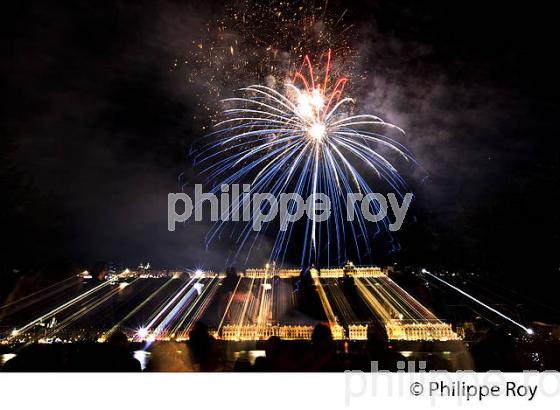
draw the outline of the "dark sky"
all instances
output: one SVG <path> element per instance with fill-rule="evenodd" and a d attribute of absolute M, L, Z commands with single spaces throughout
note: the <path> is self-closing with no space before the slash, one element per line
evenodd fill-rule
<path fill-rule="evenodd" d="M 183 57 L 195 34 L 223 7 L 217 2 L 123 1 L 109 2 L 16 2 L 3 11 L 2 103 L 0 174 L 2 189 L 1 219 L 3 232 L 2 261 L 6 267 L 66 260 L 85 264 L 99 259 L 131 264 L 147 259 L 160 266 L 192 266 L 224 263 L 224 243 L 205 251 L 202 246 L 208 225 L 198 224 L 167 233 L 166 193 L 177 191 L 177 176 L 190 166 L 186 151 L 201 133 L 200 124 L 192 120 L 196 103 L 184 76 L 188 66 L 172 71 L 174 61 Z M 401 262 L 504 271 L 519 279 L 529 269 L 544 280 L 560 271 L 557 205 L 559 197 L 558 77 L 556 20 L 554 11 L 534 5 L 521 7 L 510 2 L 466 1 L 394 1 L 348 2 L 347 19 L 354 20 L 360 35 L 363 62 L 371 75 L 371 89 L 363 91 L 365 106 L 407 129 L 407 144 L 424 167 L 407 177 L 417 196 L 409 221 L 398 237 L 403 251 L 390 257 Z M 257 253 L 252 262 L 262 263 L 264 256 Z M 332 7 L 345 7 L 339 0 Z M 380 252 L 379 262 L 388 258 Z"/>

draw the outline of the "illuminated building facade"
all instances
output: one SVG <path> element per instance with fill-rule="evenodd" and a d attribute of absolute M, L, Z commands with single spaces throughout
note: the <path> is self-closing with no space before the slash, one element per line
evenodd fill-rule
<path fill-rule="evenodd" d="M 382 322 L 389 340 L 435 340 L 442 341 L 460 339 L 449 325 L 440 320 L 430 311 L 396 283 L 379 266 L 359 267 L 349 263 L 342 268 L 326 269 L 319 270 L 311 268 L 309 273 L 334 339 L 367 340 L 368 325 L 357 319 L 353 309 L 353 300 L 348 300 L 337 281 L 344 278 L 351 278 L 359 296 L 371 313 L 369 321 L 376 320 Z M 277 305 L 283 306 L 289 304 L 292 290 L 287 293 L 280 288 L 281 282 L 273 278 L 290 279 L 301 277 L 301 269 L 278 269 L 273 265 L 260 269 L 249 269 L 241 275 L 236 290 L 239 296 L 232 295 L 228 310 L 224 316 L 230 318 L 222 321 L 217 333 L 219 337 L 225 340 L 257 340 L 275 336 L 287 339 L 309 339 L 313 328 L 311 325 L 283 323 L 283 318 L 277 314 Z"/>

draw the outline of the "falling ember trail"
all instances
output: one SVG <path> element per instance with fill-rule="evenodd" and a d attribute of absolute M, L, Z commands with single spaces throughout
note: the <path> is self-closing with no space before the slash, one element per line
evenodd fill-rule
<path fill-rule="evenodd" d="M 422 269 L 422 273 L 426 274 L 444 284 L 455 290 L 468 298 L 484 307 L 493 312 L 504 319 L 517 326 L 524 330 L 527 334 L 531 335 L 535 332 L 530 328 L 526 327 L 502 313 L 465 292 L 459 288 L 442 279 L 431 273 L 425 269 Z"/>

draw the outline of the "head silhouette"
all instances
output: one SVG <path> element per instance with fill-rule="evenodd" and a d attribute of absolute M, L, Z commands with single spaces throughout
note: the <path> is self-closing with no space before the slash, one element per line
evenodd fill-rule
<path fill-rule="evenodd" d="M 318 323 L 315 327 L 312 333 L 311 340 L 313 346 L 318 349 L 323 350 L 327 350 L 333 347 L 333 338 L 332 333 L 330 328 L 327 324 L 323 323 Z"/>

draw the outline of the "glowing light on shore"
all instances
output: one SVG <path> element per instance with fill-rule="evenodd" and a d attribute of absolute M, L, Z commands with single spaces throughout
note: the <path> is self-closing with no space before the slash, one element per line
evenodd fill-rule
<path fill-rule="evenodd" d="M 147 328 L 143 327 L 142 327 L 137 330 L 136 335 L 140 340 L 143 340 L 148 336 L 149 332 Z"/>

